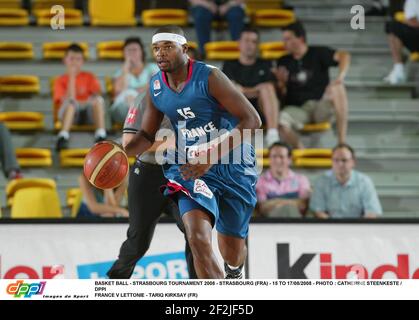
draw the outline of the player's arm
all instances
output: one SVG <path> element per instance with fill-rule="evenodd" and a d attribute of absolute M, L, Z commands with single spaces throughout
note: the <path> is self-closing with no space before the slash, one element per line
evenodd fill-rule
<path fill-rule="evenodd" d="M 148 93 L 147 92 L 146 106 L 142 120 L 141 129 L 136 133 L 125 147 L 125 150 L 128 156 L 140 155 L 152 146 L 154 142 L 155 136 L 160 127 L 162 120 L 164 115 L 154 106 Z"/>
<path fill-rule="evenodd" d="M 228 143 L 228 152 L 237 147 L 242 142 L 243 132 L 244 129 L 248 129 L 253 130 L 261 127 L 261 120 L 257 112 L 248 100 L 220 70 L 214 68 L 211 73 L 208 80 L 210 94 L 231 114 L 239 121 L 235 129 L 222 143 Z M 219 158 L 225 155 L 223 154 L 219 153 Z M 234 143 L 238 141 L 240 143 Z"/>

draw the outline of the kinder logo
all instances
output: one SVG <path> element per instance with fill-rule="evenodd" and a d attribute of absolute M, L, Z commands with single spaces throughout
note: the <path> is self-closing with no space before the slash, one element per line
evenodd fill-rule
<path fill-rule="evenodd" d="M 132 278 L 145 279 L 184 279 L 188 278 L 188 272 L 184 252 L 178 252 L 174 253 L 164 254 L 144 257 L 136 264 Z M 113 264 L 114 261 L 107 261 L 98 263 L 81 265 L 77 266 L 78 277 L 81 279 L 90 279 L 107 278 L 106 274 Z"/>
<path fill-rule="evenodd" d="M 6 289 L 7 294 L 13 295 L 14 297 L 19 298 L 23 296 L 25 298 L 31 298 L 33 294 L 34 295 L 41 295 L 45 288 L 46 284 L 45 280 L 38 283 L 26 283 L 22 280 L 19 280 L 14 283 L 9 284 Z"/>
<path fill-rule="evenodd" d="M 290 262 L 289 244 L 277 243 L 277 249 L 278 279 L 308 279 L 307 275 L 305 274 L 305 270 L 315 257 L 319 255 L 320 267 L 319 274 L 321 279 L 345 279 L 349 278 L 368 279 L 382 279 L 385 274 L 390 274 L 394 275 L 399 279 L 419 279 L 419 269 L 413 270 L 411 277 L 409 267 L 409 254 L 397 254 L 397 265 L 386 264 L 380 265 L 373 269 L 369 270 L 364 266 L 360 264 L 354 264 L 344 265 L 334 264 L 332 253 L 304 253 L 299 256 L 292 266 Z"/>

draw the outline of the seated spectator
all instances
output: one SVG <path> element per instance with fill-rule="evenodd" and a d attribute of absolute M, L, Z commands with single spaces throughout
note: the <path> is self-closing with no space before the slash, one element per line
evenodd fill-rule
<path fill-rule="evenodd" d="M 156 64 L 152 63 L 148 64 L 145 63 L 146 55 L 141 39 L 137 37 L 130 37 L 125 40 L 124 47 L 124 65 L 114 74 L 113 81 L 115 97 L 113 104 L 111 107 L 111 117 L 114 123 L 124 123 L 127 114 L 130 106 L 132 105 L 138 94 L 145 94 L 148 84 L 150 78 L 159 70 Z"/>
<path fill-rule="evenodd" d="M 128 217 L 128 210 L 120 206 L 123 197 L 127 186 L 127 178 L 118 188 L 102 190 L 95 188 L 83 174 L 79 176 L 79 183 L 81 191 L 82 191 L 83 199 L 81 203 L 77 214 L 77 218 L 81 217 L 86 218 L 109 217 Z"/>
<path fill-rule="evenodd" d="M 10 180 L 22 178 L 23 176 L 20 170 L 20 167 L 17 161 L 16 154 L 12 142 L 11 136 L 9 130 L 4 123 L 0 122 L 0 160 L 3 170 L 4 176 Z"/>
<path fill-rule="evenodd" d="M 203 56 L 205 52 L 204 45 L 210 41 L 211 28 L 211 24 L 214 19 L 219 19 L 224 18 L 227 20 L 232 40 L 239 40 L 240 33 L 244 26 L 245 11 L 244 10 L 244 0 L 188 0 L 192 6 L 191 10 L 198 38 L 200 54 Z"/>
<path fill-rule="evenodd" d="M 270 217 L 284 217 L 305 215 L 308 205 L 308 201 L 310 194 L 310 184 L 308 179 L 304 176 L 293 172 L 290 168 L 292 160 L 291 155 L 292 151 L 290 146 L 282 142 L 276 142 L 270 146 L 269 150 L 270 168 L 264 173 L 260 177 L 257 183 L 256 188 L 258 203 L 258 210 L 261 216 Z"/>
<path fill-rule="evenodd" d="M 393 67 L 389 75 L 384 78 L 385 81 L 391 84 L 396 84 L 406 82 L 406 74 L 404 68 L 402 57 L 402 50 L 404 46 L 411 52 L 415 52 L 419 51 L 419 0 L 406 0 L 404 7 L 405 22 L 391 21 L 386 23 L 386 32 L 388 35 L 389 45 L 391 50 L 393 62 Z"/>
<path fill-rule="evenodd" d="M 280 133 L 283 138 L 294 147 L 304 148 L 295 130 L 301 130 L 305 124 L 329 121 L 335 113 L 339 143 L 344 143 L 346 139 L 347 125 L 348 100 L 344 83 L 344 79 L 350 65 L 350 54 L 344 51 L 339 51 L 323 46 L 308 46 L 305 29 L 301 23 L 297 22 L 283 28 L 283 39 L 285 47 L 289 54 L 282 57 L 277 61 L 278 67 L 273 70 L 278 80 L 278 87 L 282 100 L 280 119 Z M 339 66 L 339 72 L 336 80 L 330 81 L 329 68 L 333 66 Z"/>
<path fill-rule="evenodd" d="M 347 144 L 339 144 L 333 150 L 332 158 L 333 164 L 333 168 L 321 176 L 315 181 L 313 193 L 310 200 L 310 211 L 314 212 L 315 216 L 322 219 L 333 218 L 375 218 L 379 215 L 382 215 L 382 209 L 372 180 L 367 176 L 353 169 L 355 166 L 355 154 L 353 149 Z"/>
<path fill-rule="evenodd" d="M 256 29 L 246 28 L 241 32 L 239 41 L 240 55 L 239 60 L 224 62 L 222 70 L 235 84 L 238 88 L 248 99 L 258 111 L 267 127 L 266 142 L 269 145 L 279 140 L 278 123 L 279 105 L 276 94 L 274 85 L 275 81 L 275 77 L 271 71 L 271 62 L 258 58 L 259 34 Z"/>
<path fill-rule="evenodd" d="M 69 132 L 73 124 L 94 124 L 96 128 L 95 137 L 96 142 L 106 140 L 104 100 L 100 95 L 101 91 L 99 80 L 91 73 L 81 70 L 84 62 L 83 51 L 81 47 L 76 44 L 71 44 L 68 48 L 65 56 L 63 60 L 67 70 L 67 73 L 58 77 L 54 83 L 53 95 L 54 103 L 60 105 L 58 113 L 58 117 L 62 122 L 62 129 L 58 134 L 56 146 L 57 151 L 67 148 L 70 136 Z"/>

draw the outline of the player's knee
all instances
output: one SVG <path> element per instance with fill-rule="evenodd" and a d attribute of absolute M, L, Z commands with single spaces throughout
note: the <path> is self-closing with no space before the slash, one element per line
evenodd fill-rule
<path fill-rule="evenodd" d="M 210 252 L 212 249 L 210 237 L 204 233 L 202 232 L 198 232 L 190 234 L 186 237 L 188 238 L 188 242 L 190 246 L 193 253 L 199 253 L 199 255 L 201 255 L 205 253 Z"/>

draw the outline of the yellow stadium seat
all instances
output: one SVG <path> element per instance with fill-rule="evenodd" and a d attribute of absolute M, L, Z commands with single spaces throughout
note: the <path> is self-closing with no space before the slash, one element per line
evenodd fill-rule
<path fill-rule="evenodd" d="M 285 50 L 284 43 L 279 41 L 275 41 L 277 42 L 268 42 L 262 43 L 259 45 L 260 55 L 262 59 L 272 60 L 273 59 L 278 59 L 283 56 L 287 54 L 287 51 Z"/>
<path fill-rule="evenodd" d="M 396 21 L 404 23 L 405 21 L 405 15 L 403 11 L 398 11 L 400 12 L 396 12 L 394 15 L 394 18 Z"/>
<path fill-rule="evenodd" d="M 32 59 L 34 55 L 33 48 L 32 44 L 27 42 L 0 42 L 0 59 Z"/>
<path fill-rule="evenodd" d="M 252 21 L 255 26 L 260 27 L 282 27 L 287 25 L 296 21 L 295 15 L 292 10 L 274 9 L 261 9 L 255 11 L 252 17 Z"/>
<path fill-rule="evenodd" d="M 17 9 L 21 8 L 22 2 L 21 0 L 0 0 L 0 8 L 3 9 Z"/>
<path fill-rule="evenodd" d="M 320 122 L 322 123 L 308 124 L 304 125 L 304 127 L 300 130 L 303 132 L 308 133 L 315 132 L 319 132 L 326 131 L 331 129 L 331 125 L 330 122 Z"/>
<path fill-rule="evenodd" d="M 39 188 L 56 189 L 56 184 L 54 180 L 45 178 L 25 178 L 21 179 L 16 179 L 9 182 L 6 187 L 6 194 L 8 205 L 12 204 L 14 196 L 16 192 L 22 189 L 29 188 Z"/>
<path fill-rule="evenodd" d="M 33 187 L 22 189 L 16 192 L 11 209 L 11 218 L 62 218 L 61 207 L 58 192 L 54 189 L 49 189 Z"/>
<path fill-rule="evenodd" d="M 326 167 L 331 167 L 332 163 L 331 157 L 332 155 L 332 149 L 319 149 L 313 148 L 311 149 L 297 149 L 293 150 L 292 154 L 293 162 L 294 167 L 309 167 L 313 168 Z"/>
<path fill-rule="evenodd" d="M 26 75 L 8 75 L 4 76 L 0 76 L 0 93 L 39 93 L 40 89 L 40 82 L 38 76 Z"/>
<path fill-rule="evenodd" d="M 83 16 L 81 11 L 77 9 L 74 9 L 66 8 L 64 12 L 64 23 L 66 27 L 69 26 L 82 26 L 83 24 Z M 55 12 L 51 12 L 51 10 L 49 9 L 39 9 L 34 11 L 34 14 L 36 18 L 37 25 L 42 26 L 50 26 L 51 20 L 56 14 Z"/>
<path fill-rule="evenodd" d="M 4 122 L 10 130 L 44 130 L 45 127 L 44 122 L 44 115 L 39 112 L 0 112 L 0 121 Z"/>
<path fill-rule="evenodd" d="M 67 48 L 74 42 L 66 41 L 62 41 L 58 42 L 49 42 L 43 43 L 42 47 L 43 51 L 43 58 L 46 59 L 62 59 L 65 55 Z M 86 42 L 79 42 L 81 43 L 76 43 L 82 48 L 83 52 L 84 58 L 88 59 L 89 55 L 89 50 L 88 43 Z"/>
<path fill-rule="evenodd" d="M 114 0 L 89 0 L 88 7 L 92 26 L 136 26 L 135 11 L 135 5 L 134 0 L 118 0 L 116 4 Z"/>
<path fill-rule="evenodd" d="M 256 10 L 263 9 L 277 9 L 281 8 L 281 5 L 282 1 L 280 0 L 245 0 L 246 10 L 247 15 L 252 15 Z"/>
<path fill-rule="evenodd" d="M 419 62 L 419 52 L 413 52 L 412 54 L 411 52 L 410 59 L 413 63 L 414 62 Z"/>
<path fill-rule="evenodd" d="M 212 60 L 233 60 L 238 59 L 240 55 L 238 43 L 237 41 L 217 41 L 215 42 L 210 42 L 205 45 L 205 50 L 207 59 Z"/>
<path fill-rule="evenodd" d="M 28 13 L 26 10 L 22 9 L 14 9 L 0 8 L 0 26 L 25 26 L 29 24 L 29 18 Z"/>
<path fill-rule="evenodd" d="M 41 9 L 49 9 L 53 6 L 55 5 L 59 5 L 63 6 L 66 10 L 74 8 L 74 0 L 32 0 L 31 2 L 32 10 L 35 11 Z"/>
<path fill-rule="evenodd" d="M 52 164 L 52 157 L 50 149 L 32 148 L 16 148 L 15 150 L 19 165 L 22 167 L 50 167 Z"/>
<path fill-rule="evenodd" d="M 91 149 L 85 148 L 81 148 L 83 149 L 74 149 L 62 150 L 60 153 L 60 165 L 63 167 L 82 167 L 84 163 L 84 159 L 86 155 L 89 151 Z"/>
<path fill-rule="evenodd" d="M 66 203 L 68 207 L 72 207 L 74 205 L 77 195 L 81 193 L 81 189 L 79 188 L 69 188 L 71 189 L 67 189 L 66 196 Z"/>
<path fill-rule="evenodd" d="M 187 43 L 188 47 L 195 49 L 198 49 L 198 45 L 197 42 L 192 41 L 188 41 Z"/>
<path fill-rule="evenodd" d="M 119 60 L 123 59 L 124 55 L 123 54 L 123 49 L 124 41 L 118 40 L 114 41 L 105 41 L 97 43 L 97 54 L 98 58 L 103 59 L 119 59 Z"/>
<path fill-rule="evenodd" d="M 142 11 L 142 22 L 144 26 L 153 27 L 158 26 L 171 25 L 186 26 L 188 23 L 188 11 L 181 9 L 150 9 Z"/>

